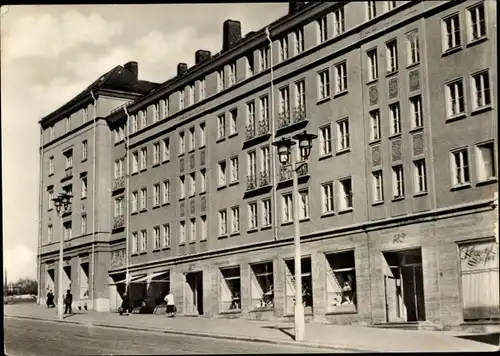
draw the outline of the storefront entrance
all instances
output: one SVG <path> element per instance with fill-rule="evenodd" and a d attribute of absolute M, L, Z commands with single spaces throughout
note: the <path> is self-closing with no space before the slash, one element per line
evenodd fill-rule
<path fill-rule="evenodd" d="M 425 321 L 425 309 L 423 279 L 421 249 L 392 252 L 384 252 L 386 266 L 384 276 L 386 322 L 408 322 Z"/>
<path fill-rule="evenodd" d="M 185 277 L 186 281 L 185 286 L 185 313 L 189 315 L 203 315 L 203 271 L 199 271 L 195 272 L 186 273 Z"/>

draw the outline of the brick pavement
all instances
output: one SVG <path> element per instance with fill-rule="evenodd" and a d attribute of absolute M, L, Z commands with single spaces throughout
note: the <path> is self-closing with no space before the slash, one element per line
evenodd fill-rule
<path fill-rule="evenodd" d="M 243 319 L 226 319 L 203 317 L 183 317 L 169 318 L 159 315 L 147 315 L 133 314 L 126 316 L 121 316 L 115 313 L 81 312 L 77 311 L 74 315 L 68 316 L 62 321 L 100 326 L 121 327 L 129 329 L 144 330 L 233 339 L 266 342 L 282 344 L 297 344 L 293 339 L 294 330 L 293 323 L 283 321 L 254 321 Z M 437 352 L 446 351 L 450 352 L 471 351 L 494 351 L 499 349 L 491 345 L 474 341 L 457 338 L 447 333 L 439 332 L 427 332 L 408 330 L 383 329 L 350 325 L 337 325 L 313 323 L 306 323 L 306 340 L 304 344 L 308 346 L 327 347 L 356 351 L 393 352 Z M 57 320 L 56 309 L 51 309 L 33 304 L 4 305 L 4 315 L 9 316 L 28 317 L 49 320 Z"/>

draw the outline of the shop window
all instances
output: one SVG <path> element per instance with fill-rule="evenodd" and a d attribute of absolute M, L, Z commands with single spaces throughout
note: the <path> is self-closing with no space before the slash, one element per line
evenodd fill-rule
<path fill-rule="evenodd" d="M 499 269 L 498 244 L 494 241 L 484 241 L 464 244 L 459 247 L 460 253 L 461 269 L 462 299 L 464 320 L 498 319 L 500 315 L 499 290 Z"/>
<path fill-rule="evenodd" d="M 264 308 L 274 308 L 274 297 L 273 274 L 273 262 L 267 262 L 265 263 L 256 264 L 251 266 L 251 308 L 255 309 Z"/>
<path fill-rule="evenodd" d="M 232 312 L 241 310 L 241 290 L 240 267 L 233 267 L 231 268 L 227 268 L 221 269 L 221 283 L 220 306 L 220 312 Z"/>
<path fill-rule="evenodd" d="M 345 252 L 326 255 L 327 263 L 327 272 L 326 276 L 327 280 L 327 313 L 355 312 L 357 303 L 356 292 L 355 267 L 354 251 Z"/>
<path fill-rule="evenodd" d="M 302 300 L 306 315 L 311 315 L 313 312 L 312 278 L 311 269 L 311 257 L 305 257 L 301 259 L 302 279 Z M 285 301 L 285 315 L 294 315 L 295 293 L 295 274 L 294 259 L 285 261 L 286 268 Z"/>

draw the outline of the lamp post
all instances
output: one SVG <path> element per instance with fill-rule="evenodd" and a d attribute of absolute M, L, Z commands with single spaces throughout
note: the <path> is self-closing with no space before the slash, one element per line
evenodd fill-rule
<path fill-rule="evenodd" d="M 64 271 L 63 268 L 63 256 L 64 240 L 62 220 L 62 214 L 67 210 L 71 203 L 72 196 L 66 192 L 58 194 L 60 195 L 53 199 L 57 214 L 60 219 L 60 229 L 61 233 L 60 240 L 59 256 L 58 287 L 58 315 L 62 320 L 63 314 L 63 299 L 64 295 L 63 286 L 62 280 Z"/>
<path fill-rule="evenodd" d="M 295 304 L 294 309 L 295 341 L 303 341 L 305 334 L 305 323 L 304 308 L 302 298 L 302 282 L 301 259 L 300 233 L 299 222 L 299 207 L 298 203 L 300 198 L 298 192 L 298 177 L 297 172 L 301 167 L 307 163 L 302 161 L 307 160 L 310 154 L 312 145 L 312 140 L 318 137 L 316 135 L 307 133 L 305 130 L 303 132 L 292 137 L 292 139 L 284 137 L 280 140 L 273 143 L 277 148 L 280 164 L 285 165 L 290 161 L 292 170 L 293 180 L 293 222 L 294 226 L 295 268 Z M 302 162 L 294 162 L 293 158 L 290 158 L 291 154 L 291 148 L 297 144 L 291 139 L 298 141 L 298 148 Z"/>

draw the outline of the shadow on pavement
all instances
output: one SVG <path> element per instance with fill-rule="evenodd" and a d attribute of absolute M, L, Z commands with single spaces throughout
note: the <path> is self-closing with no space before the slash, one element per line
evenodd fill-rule
<path fill-rule="evenodd" d="M 491 333 L 487 334 L 468 335 L 464 335 L 456 336 L 459 338 L 486 343 L 491 345 L 498 346 L 500 341 L 500 333 Z"/>
<path fill-rule="evenodd" d="M 294 334 L 291 333 L 286 330 L 295 329 L 292 327 L 287 327 L 269 326 L 263 326 L 260 328 L 275 329 L 280 331 L 283 333 L 288 336 L 293 340 L 295 340 L 295 338 Z"/>

